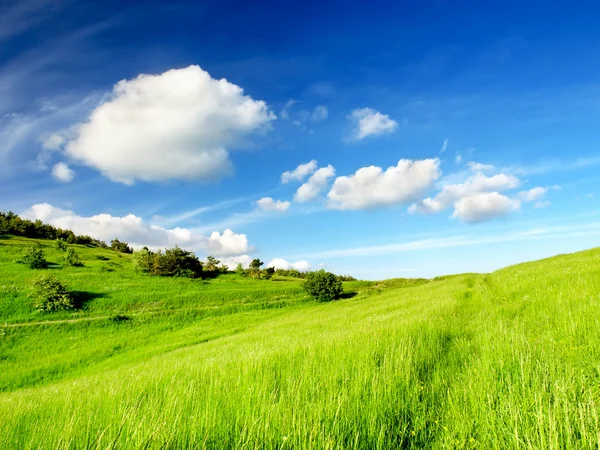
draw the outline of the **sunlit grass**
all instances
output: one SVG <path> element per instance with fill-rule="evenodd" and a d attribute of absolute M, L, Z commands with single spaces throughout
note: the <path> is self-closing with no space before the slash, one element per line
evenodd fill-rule
<path fill-rule="evenodd" d="M 196 280 L 151 278 L 133 273 L 127 256 L 104 250 L 78 248 L 85 268 L 51 269 L 74 290 L 93 293 L 80 312 L 44 316 L 27 308 L 24 284 L 35 272 L 12 262 L 24 240 L 0 240 L 0 272 L 4 275 L 0 297 L 1 322 L 17 323 L 74 318 L 95 318 L 90 321 L 0 328 L 0 449 L 43 448 L 470 448 L 493 449 L 600 448 L 600 251 L 595 250 L 512 267 L 487 275 L 462 275 L 435 281 L 391 280 L 379 283 L 353 282 L 345 286 L 358 295 L 324 305 L 305 297 L 297 281 L 259 281 L 227 276 L 205 283 Z M 99 253 L 121 266 L 110 272 L 103 272 Z M 132 318 L 119 323 L 110 319 L 117 313 Z M 48 260 L 56 261 L 52 248 L 47 248 Z"/>

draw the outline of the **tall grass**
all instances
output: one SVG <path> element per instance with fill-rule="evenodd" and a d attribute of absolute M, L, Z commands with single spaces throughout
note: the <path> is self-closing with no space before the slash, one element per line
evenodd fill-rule
<path fill-rule="evenodd" d="M 595 250 L 512 267 L 487 275 L 463 275 L 430 282 L 347 283 L 359 295 L 326 305 L 307 301 L 295 282 L 267 282 L 229 278 L 203 285 L 181 280 L 154 279 L 123 273 L 111 272 L 113 292 L 92 281 L 79 285 L 107 295 L 92 299 L 83 315 L 98 317 L 111 310 L 113 297 L 126 314 L 141 313 L 128 322 L 106 320 L 3 328 L 1 343 L 0 448 L 84 448 L 95 449 L 120 448 L 318 448 L 341 449 L 388 448 L 575 449 L 600 448 L 600 251 Z M 195 308 L 209 306 L 216 310 L 233 305 L 239 306 L 219 315 L 189 313 Z M 287 301 L 281 308 L 242 306 Z M 36 318 L 24 308 L 20 317 L 30 321 Z M 151 289 L 176 297 L 161 300 Z M 71 366 L 56 368 L 54 376 L 47 368 L 60 363 Z"/>

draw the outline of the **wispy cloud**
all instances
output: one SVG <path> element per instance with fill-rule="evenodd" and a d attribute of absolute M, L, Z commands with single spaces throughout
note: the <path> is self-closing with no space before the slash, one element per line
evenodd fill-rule
<path fill-rule="evenodd" d="M 494 234 L 478 237 L 473 237 L 463 234 L 439 238 L 422 239 L 392 244 L 346 248 L 320 251 L 302 255 L 307 258 L 339 258 L 369 256 L 376 256 L 424 250 L 432 250 L 453 247 L 473 246 L 477 245 L 530 240 L 548 240 L 600 235 L 600 222 L 592 222 L 592 223 L 541 228 L 533 228 L 515 232 Z"/>

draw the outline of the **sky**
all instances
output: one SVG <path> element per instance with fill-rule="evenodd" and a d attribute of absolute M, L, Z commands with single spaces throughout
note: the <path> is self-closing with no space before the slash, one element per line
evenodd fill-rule
<path fill-rule="evenodd" d="M 116 237 L 138 247 L 163 248 L 178 245 L 203 257 L 213 254 L 233 268 L 258 257 L 268 266 L 312 271 L 320 268 L 372 280 L 396 277 L 428 277 L 461 272 L 488 272 L 510 264 L 600 246 L 600 148 L 600 29 L 597 25 L 600 5 L 589 2 L 376 2 L 102 1 L 0 0 L 0 208 L 108 241 Z"/>

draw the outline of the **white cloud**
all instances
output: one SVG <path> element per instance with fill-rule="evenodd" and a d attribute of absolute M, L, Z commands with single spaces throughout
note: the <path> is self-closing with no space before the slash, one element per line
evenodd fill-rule
<path fill-rule="evenodd" d="M 520 202 L 510 198 L 497 192 L 480 192 L 460 198 L 455 204 L 454 217 L 468 223 L 476 223 L 505 216 L 511 211 L 518 210 L 520 206 Z"/>
<path fill-rule="evenodd" d="M 544 197 L 547 192 L 548 192 L 548 188 L 544 187 L 535 187 L 527 191 L 523 191 L 519 193 L 519 198 L 524 202 L 532 202 L 537 201 Z"/>
<path fill-rule="evenodd" d="M 534 204 L 534 208 L 541 209 L 541 208 L 545 208 L 551 205 L 551 202 L 547 200 L 543 201 L 539 201 Z"/>
<path fill-rule="evenodd" d="M 78 216 L 72 211 L 62 209 L 49 204 L 35 204 L 21 215 L 32 220 L 38 219 L 57 227 L 71 230 L 77 234 L 89 235 L 100 240 L 109 241 L 115 238 L 128 242 L 135 248 L 146 246 L 154 249 L 170 247 L 177 245 L 188 250 L 204 252 L 218 256 L 238 255 L 247 253 L 252 250 L 245 234 L 237 234 L 230 230 L 225 230 L 222 234 L 214 231 L 208 238 L 192 229 L 180 228 L 167 229 L 159 226 L 146 223 L 142 218 L 131 214 L 121 217 L 117 217 L 107 214 L 100 214 L 88 217 Z"/>
<path fill-rule="evenodd" d="M 440 176 L 439 159 L 413 160 L 401 159 L 396 166 L 391 166 L 384 172 L 381 167 L 373 166 L 360 168 L 354 175 L 337 177 L 328 195 L 330 208 L 339 209 L 362 209 L 395 204 L 400 204 L 413 201 L 420 196 L 433 185 L 434 181 Z"/>
<path fill-rule="evenodd" d="M 52 176 L 57 180 L 62 182 L 67 183 L 73 180 L 75 176 L 75 172 L 64 162 L 60 162 L 53 166 L 52 171 Z"/>
<path fill-rule="evenodd" d="M 456 164 L 460 164 L 462 163 L 463 157 L 461 153 L 459 152 L 457 152 L 455 156 L 455 162 Z"/>
<path fill-rule="evenodd" d="M 242 264 L 242 268 L 246 269 L 249 267 L 250 263 L 253 259 L 250 255 L 246 254 L 242 255 L 230 257 L 220 258 L 221 264 L 228 266 L 228 269 L 232 271 L 236 269 L 238 264 Z"/>
<path fill-rule="evenodd" d="M 281 176 L 281 182 L 285 184 L 289 183 L 291 181 L 301 181 L 307 176 L 313 173 L 317 168 L 317 160 L 312 160 L 307 163 L 302 164 L 298 165 L 296 169 L 292 171 L 288 171 L 284 172 Z"/>
<path fill-rule="evenodd" d="M 310 116 L 310 120 L 313 122 L 317 122 L 325 120 L 328 118 L 328 110 L 326 106 L 322 105 L 317 105 L 314 110 Z"/>
<path fill-rule="evenodd" d="M 290 110 L 297 101 L 293 99 L 290 99 L 285 105 L 283 109 L 282 109 L 280 113 L 280 117 L 283 119 L 289 119 L 290 115 Z"/>
<path fill-rule="evenodd" d="M 357 140 L 361 140 L 367 137 L 392 133 L 398 129 L 398 123 L 385 114 L 383 114 L 371 108 L 354 109 L 348 117 L 348 119 L 353 123 L 353 138 Z"/>
<path fill-rule="evenodd" d="M 291 203 L 288 201 L 283 201 L 279 200 L 275 201 L 272 197 L 264 197 L 256 202 L 260 209 L 267 211 L 286 212 L 289 208 Z"/>
<path fill-rule="evenodd" d="M 219 178 L 231 172 L 232 166 L 227 148 L 238 143 L 252 132 L 268 129 L 270 122 L 276 118 L 263 101 L 257 101 L 244 94 L 243 89 L 223 79 L 214 79 L 197 65 L 181 69 L 173 69 L 158 75 L 140 75 L 135 79 L 119 81 L 114 87 L 110 98 L 93 111 L 86 122 L 78 124 L 71 130 L 72 136 L 64 147 L 67 155 L 83 163 L 96 168 L 112 180 L 130 184 L 137 180 L 153 181 L 173 179 L 204 180 Z"/>
<path fill-rule="evenodd" d="M 448 139 L 445 139 L 443 142 L 442 146 L 440 150 L 440 153 L 442 153 L 446 151 L 448 147 L 449 141 Z"/>
<path fill-rule="evenodd" d="M 66 140 L 64 136 L 60 133 L 53 133 L 42 138 L 42 147 L 47 150 L 59 150 L 64 145 Z"/>
<path fill-rule="evenodd" d="M 329 178 L 335 176 L 335 168 L 329 164 L 329 166 L 318 169 L 307 181 L 299 187 L 294 196 L 294 201 L 302 203 L 315 199 L 319 194 L 323 190 L 327 187 Z"/>
<path fill-rule="evenodd" d="M 468 178 L 464 183 L 445 185 L 436 196 L 427 198 L 418 203 L 411 205 L 408 212 L 434 213 L 439 212 L 447 208 L 452 206 L 463 197 L 467 197 L 473 194 L 496 191 L 503 191 L 515 188 L 519 186 L 520 182 L 517 178 L 511 175 L 503 174 L 499 174 L 489 177 L 481 173 L 478 173 Z"/>
<path fill-rule="evenodd" d="M 251 248 L 248 243 L 247 236 L 244 234 L 238 234 L 229 229 L 225 229 L 222 234 L 215 230 L 206 241 L 205 250 L 216 255 L 223 256 L 228 256 L 239 255 L 243 253 L 247 253 Z"/>
<path fill-rule="evenodd" d="M 312 266 L 309 262 L 304 260 L 293 263 L 289 263 L 284 259 L 280 258 L 276 258 L 267 263 L 266 267 L 272 267 L 276 269 L 288 270 L 293 269 L 297 270 L 301 272 L 305 272 L 310 271 Z"/>
<path fill-rule="evenodd" d="M 495 168 L 493 165 L 480 163 L 478 162 L 471 161 L 467 163 L 469 168 L 472 172 L 490 172 L 495 170 Z"/>

